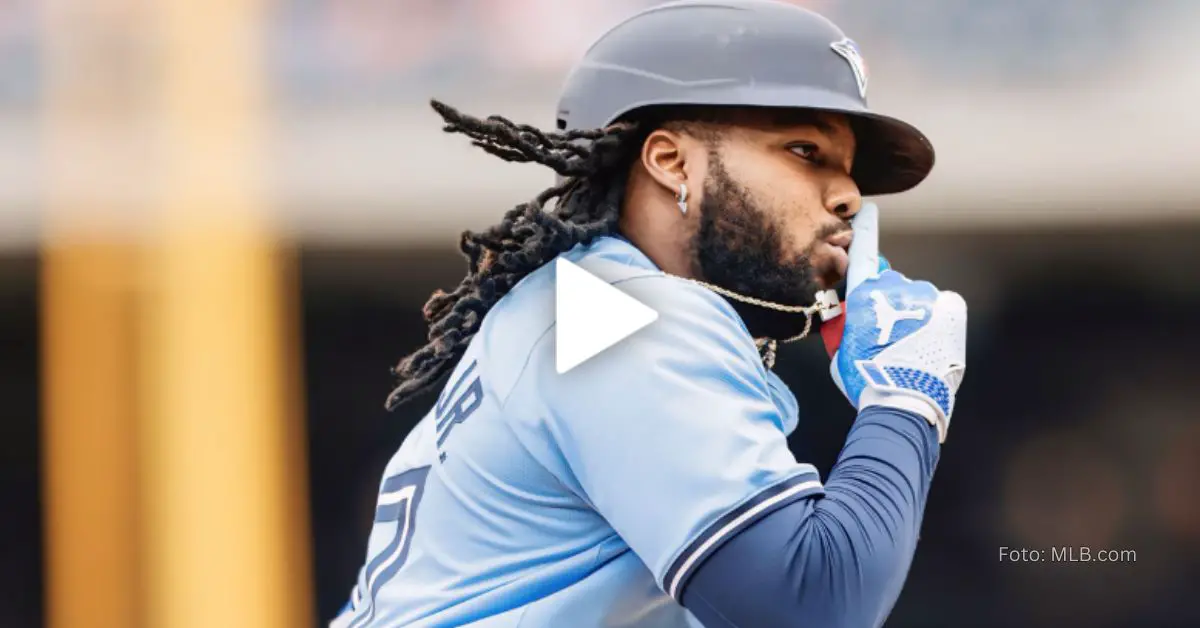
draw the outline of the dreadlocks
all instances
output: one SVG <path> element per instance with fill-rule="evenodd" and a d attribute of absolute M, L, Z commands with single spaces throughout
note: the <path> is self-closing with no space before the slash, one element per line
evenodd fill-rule
<path fill-rule="evenodd" d="M 585 244 L 616 230 L 630 166 L 648 132 L 647 124 L 622 123 L 605 129 L 547 132 L 497 116 L 478 120 L 440 102 L 431 101 L 432 108 L 444 119 L 444 132 L 465 134 L 474 145 L 509 162 L 535 162 L 551 168 L 565 180 L 508 211 L 499 223 L 481 232 L 465 231 L 460 238 L 460 249 L 468 259 L 468 273 L 452 292 L 436 291 L 422 310 L 429 327 L 427 344 L 403 359 L 393 370 L 400 382 L 386 401 L 390 410 L 426 391 L 450 372 L 481 325 L 484 315 L 525 276 L 580 243 Z M 553 211 L 547 211 L 546 204 L 557 198 Z"/>

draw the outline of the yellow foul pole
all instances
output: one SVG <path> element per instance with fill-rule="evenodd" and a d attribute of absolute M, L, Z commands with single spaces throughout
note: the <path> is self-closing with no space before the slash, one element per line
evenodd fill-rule
<path fill-rule="evenodd" d="M 128 176 L 146 169 L 138 141 L 136 94 L 131 93 L 133 66 L 120 61 L 137 48 L 134 14 L 109 1 L 48 0 L 41 5 L 43 68 L 44 227 L 40 278 L 43 486 L 47 627 L 132 628 L 140 627 L 137 470 L 136 328 L 138 248 L 125 228 L 134 216 L 143 181 Z"/>
<path fill-rule="evenodd" d="M 163 203 L 149 260 L 144 348 L 145 420 L 142 436 L 146 545 L 147 625 L 167 628 L 245 626 L 266 628 L 310 625 L 308 530 L 304 494 L 307 478 L 296 436 L 303 427 L 288 380 L 296 371 L 289 333 L 290 258 L 276 240 L 264 193 L 265 91 L 262 54 L 265 3 L 255 0 L 211 2 L 163 0 L 152 3 L 163 72 L 159 104 L 163 147 Z"/>
<path fill-rule="evenodd" d="M 42 258 L 43 437 L 48 627 L 52 628 L 295 627 L 313 623 L 303 421 L 298 401 L 299 357 L 292 258 L 274 230 L 263 185 L 266 102 L 262 60 L 264 4 L 254 0 L 199 3 L 188 0 L 48 0 L 41 6 L 45 62 L 45 228 Z"/>
<path fill-rule="evenodd" d="M 128 628 L 138 626 L 137 514 L 135 452 L 135 406 L 131 344 L 133 291 L 122 283 L 133 267 L 131 247 L 112 242 L 57 242 L 45 247 L 42 262 L 43 421 L 42 428 L 47 628 Z"/>

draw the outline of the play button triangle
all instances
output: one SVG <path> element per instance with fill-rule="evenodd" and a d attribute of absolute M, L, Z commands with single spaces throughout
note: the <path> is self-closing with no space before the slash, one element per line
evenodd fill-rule
<path fill-rule="evenodd" d="M 556 262 L 556 370 L 562 375 L 658 319 L 657 312 L 573 263 L 560 257 Z"/>

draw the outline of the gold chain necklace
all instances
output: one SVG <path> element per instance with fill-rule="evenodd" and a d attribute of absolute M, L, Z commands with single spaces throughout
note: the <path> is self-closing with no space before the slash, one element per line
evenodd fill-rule
<path fill-rule="evenodd" d="M 805 325 L 800 334 L 781 340 L 786 344 L 804 339 L 811 331 L 813 314 L 822 313 L 823 321 L 840 313 L 840 305 L 835 297 L 827 296 L 830 291 L 819 291 L 815 304 L 808 306 L 789 306 L 744 295 L 700 280 L 684 277 L 680 278 L 703 287 L 732 300 L 780 312 L 804 314 L 806 318 Z M 772 338 L 756 338 L 755 342 L 765 367 L 771 370 L 775 363 L 779 341 Z"/>

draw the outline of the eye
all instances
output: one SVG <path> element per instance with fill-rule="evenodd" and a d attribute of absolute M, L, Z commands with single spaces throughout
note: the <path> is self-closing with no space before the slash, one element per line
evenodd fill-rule
<path fill-rule="evenodd" d="M 789 150 L 807 161 L 814 163 L 820 163 L 818 152 L 818 148 L 815 144 L 809 143 L 799 143 L 789 146 Z"/>

